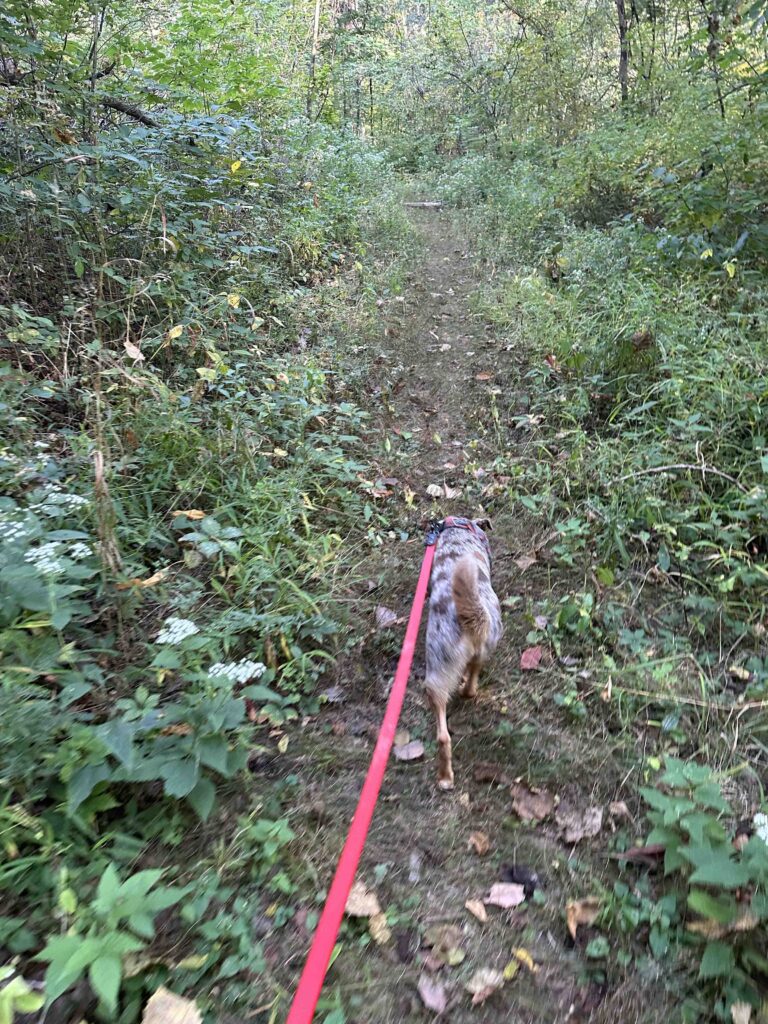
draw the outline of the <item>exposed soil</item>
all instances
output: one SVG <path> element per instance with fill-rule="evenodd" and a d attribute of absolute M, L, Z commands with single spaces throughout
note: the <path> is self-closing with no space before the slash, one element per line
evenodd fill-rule
<path fill-rule="evenodd" d="M 393 540 L 364 563 L 365 583 L 350 594 L 368 627 L 364 641 L 339 659 L 332 682 L 342 700 L 330 704 L 291 741 L 290 768 L 300 779 L 301 802 L 291 819 L 307 902 L 293 922 L 266 941 L 272 979 L 286 994 L 273 1020 L 282 1020 L 306 953 L 313 920 L 332 875 L 370 757 L 402 639 L 402 625 L 376 630 L 373 611 L 380 604 L 406 618 L 422 552 L 420 524 L 435 514 L 490 515 L 495 585 L 505 609 L 505 637 L 474 702 L 458 702 L 448 713 L 454 745 L 455 791 L 437 791 L 432 719 L 422 701 L 423 655 L 418 651 L 400 725 L 427 745 L 423 761 L 389 765 L 358 877 L 377 893 L 394 935 L 390 943 L 375 945 L 360 919 L 345 921 L 340 938 L 341 951 L 328 973 L 324 994 L 326 1012 L 340 996 L 348 1021 L 366 1024 L 431 1019 L 415 988 L 428 956 L 424 934 L 434 924 L 456 924 L 466 959 L 435 973 L 448 992 L 447 1021 L 656 1021 L 664 1018 L 664 992 L 646 998 L 653 979 L 624 974 L 584 955 L 593 930 L 582 928 L 574 944 L 564 924 L 566 902 L 593 892 L 596 876 L 608 887 L 617 870 L 608 855 L 618 833 L 633 837 L 633 822 L 610 820 L 608 804 L 625 799 L 637 821 L 633 776 L 642 736 L 629 736 L 607 707 L 590 716 L 588 727 L 556 705 L 554 698 L 578 672 L 545 651 L 539 670 L 523 672 L 518 667 L 537 613 L 579 586 L 546 555 L 547 532 L 537 518 L 509 506 L 505 485 L 516 460 L 535 458 L 522 431 L 512 452 L 502 445 L 498 416 L 525 415 L 525 339 L 498 338 L 471 305 L 483 273 L 451 213 L 417 210 L 412 220 L 423 241 L 423 257 L 401 296 L 387 299 L 381 309 L 381 337 L 370 386 L 370 408 L 378 427 L 371 448 L 383 452 L 379 469 L 386 486 L 413 499 L 394 502 Z M 513 810 L 509 784 L 516 778 L 543 787 L 581 812 L 594 804 L 605 811 L 600 835 L 567 846 L 553 817 L 537 824 L 524 824 Z M 541 880 L 534 896 L 514 911 L 490 907 L 484 925 L 464 909 L 465 900 L 482 898 L 512 865 L 535 872 Z M 538 970 L 523 967 L 483 1005 L 473 1006 L 464 985 L 478 967 L 504 969 L 517 946 L 528 950 Z M 474 831 L 486 832 L 492 847 L 482 858 L 467 845 Z M 435 501 L 425 492 L 430 483 L 461 490 L 454 498 Z M 537 561 L 523 571 L 515 559 L 537 551 Z"/>

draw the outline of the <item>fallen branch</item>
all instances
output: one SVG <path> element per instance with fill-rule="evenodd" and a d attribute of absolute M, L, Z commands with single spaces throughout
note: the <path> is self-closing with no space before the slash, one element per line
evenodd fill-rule
<path fill-rule="evenodd" d="M 443 205 L 442 201 L 425 201 L 421 202 L 405 202 L 403 206 L 410 208 L 427 208 L 432 209 L 437 208 L 441 208 Z"/>
<path fill-rule="evenodd" d="M 732 476 L 716 468 L 703 463 L 695 464 L 676 464 L 637 470 L 612 481 L 611 484 L 622 483 L 640 476 L 655 474 L 666 472 L 689 471 L 701 472 L 702 476 L 706 474 L 714 475 L 725 479 L 736 486 L 744 493 L 748 493 L 748 489 Z"/>
<path fill-rule="evenodd" d="M 160 127 L 160 124 L 135 106 L 120 100 L 113 97 L 102 97 L 101 100 L 102 105 L 110 109 L 123 113 L 148 127 L 155 128 Z"/>

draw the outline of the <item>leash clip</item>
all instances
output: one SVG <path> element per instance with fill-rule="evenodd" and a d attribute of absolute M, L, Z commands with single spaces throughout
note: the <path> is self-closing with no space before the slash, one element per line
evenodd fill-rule
<path fill-rule="evenodd" d="M 443 520 L 431 520 L 425 539 L 425 547 L 434 546 L 443 530 L 445 525 Z"/>

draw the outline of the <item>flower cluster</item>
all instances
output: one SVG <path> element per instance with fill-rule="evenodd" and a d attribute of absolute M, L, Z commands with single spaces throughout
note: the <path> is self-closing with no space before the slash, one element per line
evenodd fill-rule
<path fill-rule="evenodd" d="M 177 645 L 189 637 L 199 632 L 198 627 L 190 620 L 173 617 L 169 617 L 164 620 L 164 627 L 161 629 L 156 638 L 156 643 L 160 644 Z"/>
<path fill-rule="evenodd" d="M 26 537 L 30 531 L 28 525 L 21 521 L 8 521 L 2 524 L 2 540 L 6 542 L 12 542 Z"/>
<path fill-rule="evenodd" d="M 266 667 L 263 663 L 241 658 L 240 662 L 222 663 L 216 663 L 209 668 L 209 675 L 213 677 L 227 677 L 238 683 L 245 683 L 254 678 L 259 678 L 264 672 Z"/>
<path fill-rule="evenodd" d="M 58 557 L 59 551 L 59 544 L 55 542 L 50 542 L 28 550 L 24 555 L 24 560 L 34 565 L 35 569 L 43 575 L 58 575 L 64 571 L 64 566 Z"/>
<path fill-rule="evenodd" d="M 92 554 L 92 550 L 90 546 L 80 541 L 78 541 L 71 546 L 68 551 L 68 557 L 74 560 L 78 560 L 86 558 Z"/>

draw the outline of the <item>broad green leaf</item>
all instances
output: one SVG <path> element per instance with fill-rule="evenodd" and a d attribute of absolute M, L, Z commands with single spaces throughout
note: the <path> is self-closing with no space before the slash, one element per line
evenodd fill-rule
<path fill-rule="evenodd" d="M 168 796 L 183 797 L 188 796 L 199 782 L 200 771 L 198 762 L 192 757 L 170 761 L 165 765 L 162 773 L 165 792 Z"/>
<path fill-rule="evenodd" d="M 115 1013 L 117 1006 L 117 1000 L 120 984 L 122 971 L 120 958 L 113 956 L 100 956 L 89 966 L 89 978 L 92 988 L 111 1014 Z"/>
<path fill-rule="evenodd" d="M 187 796 L 187 800 L 198 815 L 204 822 L 209 816 L 214 805 L 216 793 L 214 783 L 208 778 L 204 777 L 199 780 L 197 784 Z"/>
<path fill-rule="evenodd" d="M 700 965 L 699 978 L 707 978 L 730 977 L 735 967 L 734 949 L 727 943 L 720 941 L 710 941 L 705 948 Z"/>
<path fill-rule="evenodd" d="M 731 847 L 718 848 L 707 846 L 687 846 L 680 848 L 680 853 L 695 869 L 689 880 L 694 883 L 717 886 L 719 888 L 733 889 L 747 884 L 751 876 L 746 865 L 733 859 Z"/>
<path fill-rule="evenodd" d="M 726 896 L 718 897 L 699 889 L 693 889 L 689 893 L 687 901 L 689 907 L 696 913 L 702 916 L 724 924 L 728 923 L 734 919 L 738 911 L 738 906 L 734 898 Z"/>

